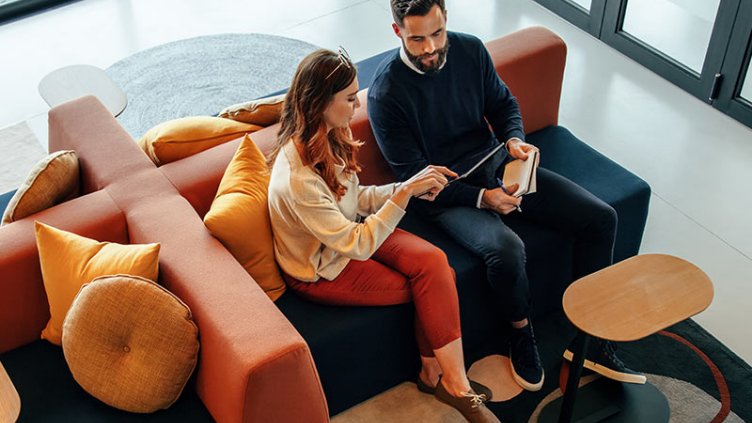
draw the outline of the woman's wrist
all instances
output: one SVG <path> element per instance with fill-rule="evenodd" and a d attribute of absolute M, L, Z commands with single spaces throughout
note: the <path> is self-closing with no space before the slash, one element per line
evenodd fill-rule
<path fill-rule="evenodd" d="M 410 189 L 410 185 L 404 184 L 400 184 L 399 186 L 395 185 L 395 190 L 392 195 L 391 200 L 404 209 L 412 196 L 412 190 Z"/>
<path fill-rule="evenodd" d="M 412 185 L 404 182 L 399 182 L 395 184 L 395 186 L 394 193 L 403 192 L 411 196 L 413 194 Z"/>

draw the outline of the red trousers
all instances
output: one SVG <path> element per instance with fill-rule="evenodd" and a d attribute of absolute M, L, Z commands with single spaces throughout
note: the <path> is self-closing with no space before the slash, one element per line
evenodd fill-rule
<path fill-rule="evenodd" d="M 413 301 L 416 309 L 416 337 L 420 354 L 425 357 L 434 357 L 434 351 L 461 337 L 458 298 L 454 270 L 450 267 L 443 251 L 419 237 L 397 228 L 367 261 L 351 260 L 338 277 L 331 281 L 323 279 L 313 283 L 299 281 L 285 274 L 288 286 L 305 298 L 315 302 L 332 305 L 375 306 L 401 304 Z"/>

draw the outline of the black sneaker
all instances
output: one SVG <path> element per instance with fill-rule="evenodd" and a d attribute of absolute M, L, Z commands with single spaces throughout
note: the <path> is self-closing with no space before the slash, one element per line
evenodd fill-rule
<path fill-rule="evenodd" d="M 516 382 L 524 389 L 530 391 L 537 391 L 542 388 L 544 380 L 544 372 L 534 336 L 531 322 L 524 327 L 519 329 L 513 328 L 510 341 L 510 358 L 513 376 Z"/>
<path fill-rule="evenodd" d="M 611 379 L 627 383 L 642 384 L 646 384 L 646 377 L 642 374 L 627 368 L 623 362 L 616 355 L 616 346 L 613 342 L 592 338 L 585 358 L 583 367 Z M 573 354 L 571 348 L 567 348 L 563 355 L 565 360 L 572 361 Z"/>

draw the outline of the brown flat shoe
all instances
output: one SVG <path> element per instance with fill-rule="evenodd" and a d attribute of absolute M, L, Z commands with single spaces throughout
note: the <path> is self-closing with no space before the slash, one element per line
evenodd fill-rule
<path fill-rule="evenodd" d="M 484 396 L 483 401 L 484 402 L 490 401 L 492 398 L 492 392 L 489 388 L 482 384 L 473 380 L 469 380 L 471 389 L 476 393 L 480 395 Z M 437 387 L 432 387 L 425 383 L 420 377 L 419 374 L 415 382 L 418 390 L 422 392 L 427 394 L 434 395 Z"/>
<path fill-rule="evenodd" d="M 461 397 L 456 397 L 447 392 L 440 379 L 434 392 L 435 396 L 438 400 L 451 406 L 457 410 L 471 423 L 500 423 L 499 419 L 487 408 L 483 402 L 482 395 L 477 394 L 472 390 Z"/>

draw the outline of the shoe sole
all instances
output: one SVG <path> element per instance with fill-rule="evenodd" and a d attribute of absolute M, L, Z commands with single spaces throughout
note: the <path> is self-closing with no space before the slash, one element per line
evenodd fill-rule
<path fill-rule="evenodd" d="M 417 377 L 415 382 L 418 390 L 423 393 L 431 395 L 435 395 L 436 387 L 432 388 L 420 380 L 420 377 Z M 477 394 L 482 393 L 478 386 L 477 382 L 471 380 L 470 383 L 471 388 Z M 493 397 L 493 393 L 492 393 L 489 388 L 488 393 L 483 393 L 486 397 L 485 402 L 491 401 Z"/>
<path fill-rule="evenodd" d="M 647 379 L 644 375 L 637 375 L 619 372 L 589 360 L 585 358 L 583 367 L 610 379 L 626 383 L 639 384 L 645 384 Z M 573 358 L 573 353 L 566 349 L 562 357 L 571 363 Z"/>
<path fill-rule="evenodd" d="M 511 351 L 509 356 L 510 362 L 510 367 L 512 372 L 513 378 L 518 385 L 524 389 L 528 391 L 533 392 L 539 391 L 542 387 L 545 379 L 545 374 L 542 374 L 541 380 L 537 383 L 533 384 L 527 381 L 516 373 L 514 366 L 512 363 Z"/>

